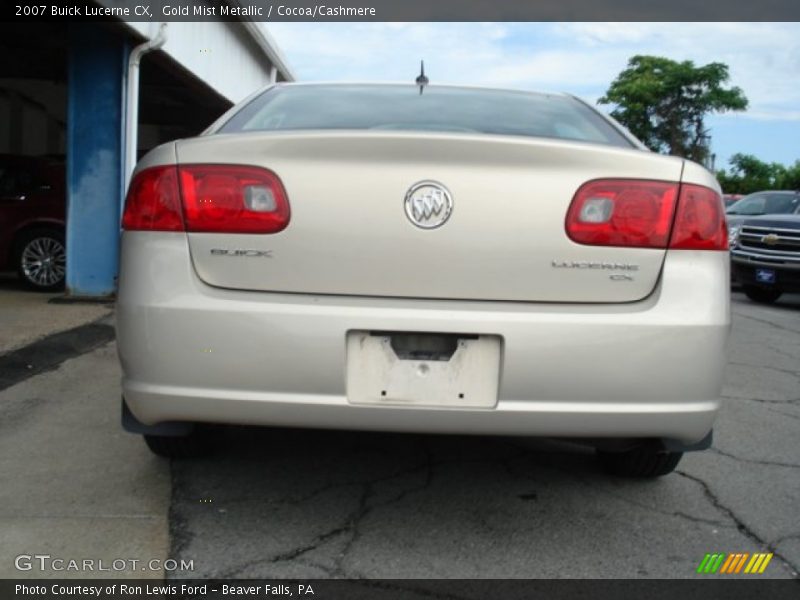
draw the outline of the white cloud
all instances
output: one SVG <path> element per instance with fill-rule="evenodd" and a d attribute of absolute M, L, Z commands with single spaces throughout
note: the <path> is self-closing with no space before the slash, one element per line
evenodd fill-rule
<path fill-rule="evenodd" d="M 593 22 L 591 23 L 556 23 L 556 30 L 562 35 L 572 39 L 580 44 L 590 46 L 597 46 L 607 44 L 627 44 L 638 43 L 651 39 L 658 29 L 652 26 L 660 24 L 634 23 L 605 23 Z"/>
<path fill-rule="evenodd" d="M 724 62 L 730 66 L 731 84 L 741 87 L 751 102 L 746 118 L 800 120 L 800 23 L 558 23 L 554 24 L 490 23 L 272 23 L 268 27 L 303 80 L 411 81 L 417 73 L 419 59 L 425 58 L 427 71 L 432 81 L 573 92 L 593 100 L 599 97 L 633 54 L 657 54 L 677 60 L 692 60 L 697 63 Z"/>
<path fill-rule="evenodd" d="M 627 56 L 635 54 L 655 54 L 678 60 L 692 60 L 696 63 L 722 62 L 730 66 L 730 83 L 743 89 L 750 102 L 750 109 L 744 116 L 759 119 L 763 118 L 797 120 L 800 103 L 800 28 L 796 23 L 769 24 L 770 23 L 571 23 L 558 25 L 559 34 L 565 39 L 574 39 L 581 46 L 603 52 L 621 52 Z"/>
<path fill-rule="evenodd" d="M 303 79 L 322 80 L 353 80 L 400 81 L 413 80 L 418 71 L 419 60 L 424 58 L 429 67 L 435 66 L 437 75 L 450 81 L 473 82 L 480 77 L 473 66 L 495 65 L 503 59 L 502 40 L 505 35 L 504 26 L 496 24 L 460 24 L 450 27 L 434 23 L 391 23 L 357 24 L 273 23 L 268 27 L 288 58 Z"/>

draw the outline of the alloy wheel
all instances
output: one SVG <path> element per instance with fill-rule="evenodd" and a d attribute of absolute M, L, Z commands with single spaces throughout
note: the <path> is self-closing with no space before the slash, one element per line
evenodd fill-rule
<path fill-rule="evenodd" d="M 22 250 L 21 257 L 21 268 L 24 275 L 32 284 L 41 287 L 50 287 L 58 285 L 65 278 L 66 258 L 65 246 L 58 240 L 51 237 L 38 237 L 29 241 Z"/>

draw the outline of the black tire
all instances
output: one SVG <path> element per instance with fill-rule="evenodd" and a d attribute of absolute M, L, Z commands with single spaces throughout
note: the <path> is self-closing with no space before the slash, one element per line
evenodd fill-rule
<path fill-rule="evenodd" d="M 743 290 L 746 296 L 751 300 L 758 303 L 767 304 L 771 304 L 778 300 L 782 296 L 782 291 L 773 289 L 770 289 L 753 286 L 744 286 Z"/>
<path fill-rule="evenodd" d="M 204 456 L 210 452 L 211 446 L 207 435 L 202 431 L 197 429 L 185 436 L 162 436 L 143 434 L 144 441 L 150 450 L 155 454 L 161 457 L 179 459 L 194 458 Z"/>
<path fill-rule="evenodd" d="M 622 452 L 609 452 L 597 450 L 598 457 L 603 467 L 607 472 L 617 476 L 635 478 L 652 478 L 666 475 L 675 469 L 682 457 L 683 452 L 671 452 L 648 446 L 644 446 Z"/>
<path fill-rule="evenodd" d="M 15 242 L 14 260 L 18 274 L 27 287 L 36 291 L 47 292 L 58 291 L 64 288 L 66 276 L 66 259 L 65 240 L 63 231 L 53 228 L 37 228 L 23 232 Z"/>

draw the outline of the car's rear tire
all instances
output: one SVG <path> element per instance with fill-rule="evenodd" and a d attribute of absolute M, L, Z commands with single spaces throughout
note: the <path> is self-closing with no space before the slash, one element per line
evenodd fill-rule
<path fill-rule="evenodd" d="M 210 440 L 203 430 L 195 429 L 190 434 L 183 436 L 164 436 L 143 434 L 144 441 L 150 450 L 155 454 L 162 457 L 178 459 L 193 458 L 204 456 L 210 452 Z"/>
<path fill-rule="evenodd" d="M 606 472 L 617 476 L 635 478 L 652 478 L 666 475 L 674 470 L 683 456 L 683 452 L 672 452 L 663 450 L 657 447 L 649 446 L 643 446 L 620 452 L 611 452 L 598 450 L 597 454 L 601 464 Z"/>
<path fill-rule="evenodd" d="M 26 286 L 33 290 L 46 292 L 57 291 L 64 288 L 66 273 L 66 255 L 64 234 L 61 230 L 53 228 L 38 228 L 23 232 L 14 245 L 14 258 L 17 271 Z"/>
<path fill-rule="evenodd" d="M 743 290 L 746 296 L 751 300 L 758 303 L 767 304 L 771 304 L 778 300 L 782 296 L 782 291 L 779 290 L 769 289 L 753 286 L 744 286 Z"/>

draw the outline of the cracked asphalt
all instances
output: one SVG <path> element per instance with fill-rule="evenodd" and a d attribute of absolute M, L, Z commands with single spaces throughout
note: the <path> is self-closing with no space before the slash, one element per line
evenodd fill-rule
<path fill-rule="evenodd" d="M 194 572 L 173 572 L 172 577 L 303 578 L 538 578 L 561 577 L 622 578 L 690 578 L 706 552 L 775 552 L 764 577 L 798 578 L 800 559 L 800 296 L 788 296 L 772 307 L 759 306 L 734 292 L 732 345 L 724 392 L 726 403 L 717 423 L 713 450 L 685 455 L 676 473 L 658 480 L 642 482 L 608 477 L 599 471 L 591 451 L 561 442 L 523 439 L 398 435 L 326 431 L 228 428 L 217 431 L 218 450 L 211 458 L 171 463 L 172 492 L 169 515 L 172 557 L 194 561 Z"/>

